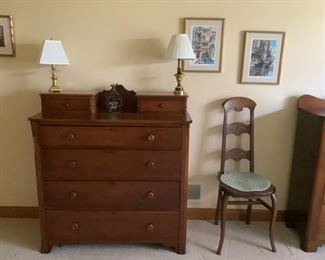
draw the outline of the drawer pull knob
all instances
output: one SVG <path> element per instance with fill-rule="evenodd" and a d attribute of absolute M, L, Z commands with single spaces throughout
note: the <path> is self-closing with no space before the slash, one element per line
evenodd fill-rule
<path fill-rule="evenodd" d="M 72 105 L 70 103 L 66 103 L 63 105 L 67 108 L 68 108 Z"/>
<path fill-rule="evenodd" d="M 147 228 L 148 231 L 151 232 L 154 230 L 154 225 L 151 223 L 149 223 L 146 228 Z"/>
<path fill-rule="evenodd" d="M 147 193 L 147 198 L 152 200 L 152 198 L 153 200 L 155 196 L 154 192 L 151 191 Z"/>
<path fill-rule="evenodd" d="M 164 104 L 159 104 L 159 107 L 162 108 L 166 108 L 166 105 Z"/>
<path fill-rule="evenodd" d="M 147 167 L 150 168 L 154 168 L 155 166 L 155 162 L 151 160 L 147 162 Z"/>
<path fill-rule="evenodd" d="M 75 168 L 77 165 L 77 161 L 73 160 L 68 163 L 69 168 Z"/>
<path fill-rule="evenodd" d="M 75 230 L 74 231 L 79 229 L 79 223 L 75 222 L 74 222 L 71 227 L 73 229 L 71 230 Z"/>
<path fill-rule="evenodd" d="M 151 142 L 153 142 L 155 139 L 155 135 L 151 134 L 149 136 L 148 134 L 147 140 Z"/>
<path fill-rule="evenodd" d="M 72 191 L 70 194 L 70 199 L 74 200 L 75 199 L 78 197 L 78 193 L 76 191 Z"/>
<path fill-rule="evenodd" d="M 66 137 L 68 140 L 71 140 L 75 138 L 75 134 L 71 132 L 67 134 Z"/>

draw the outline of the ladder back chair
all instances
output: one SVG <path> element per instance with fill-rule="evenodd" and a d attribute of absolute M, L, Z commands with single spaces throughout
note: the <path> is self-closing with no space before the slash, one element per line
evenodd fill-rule
<path fill-rule="evenodd" d="M 247 205 L 246 223 L 250 225 L 252 205 L 262 205 L 271 211 L 269 234 L 272 252 L 276 252 L 273 234 L 273 226 L 276 216 L 277 211 L 276 194 L 276 189 L 266 178 L 254 172 L 254 112 L 256 104 L 253 100 L 243 97 L 232 97 L 222 103 L 224 113 L 223 132 L 222 139 L 221 160 L 220 171 L 218 175 L 219 187 L 215 218 L 215 224 L 218 225 L 219 216 L 221 219 L 221 231 L 217 254 L 221 254 L 225 233 L 225 212 L 228 205 Z M 238 136 L 248 134 L 249 138 L 249 150 L 245 150 L 241 148 L 234 148 L 227 150 L 227 136 L 231 134 Z M 230 159 L 237 161 L 245 159 L 249 161 L 249 171 L 245 172 L 235 171 L 225 171 L 225 162 Z M 245 108 L 249 109 L 249 124 L 245 124 L 241 122 L 228 123 L 228 112 L 232 110 L 236 112 L 241 112 Z M 264 197 L 271 197 L 271 205 L 261 199 Z M 240 198 L 246 200 L 229 200 L 230 197 L 235 198 Z"/>

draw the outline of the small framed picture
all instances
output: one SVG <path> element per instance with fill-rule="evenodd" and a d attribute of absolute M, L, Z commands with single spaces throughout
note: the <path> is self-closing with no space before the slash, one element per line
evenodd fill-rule
<path fill-rule="evenodd" d="M 222 51 L 224 20 L 223 18 L 185 18 L 185 33 L 189 36 L 196 58 L 193 60 L 184 60 L 184 71 L 195 72 L 221 72 Z"/>
<path fill-rule="evenodd" d="M 8 16 L 0 15 L 0 56 L 15 56 L 15 45 L 13 29 L 13 23 L 12 16 Z"/>
<path fill-rule="evenodd" d="M 281 63 L 284 43 L 285 37 L 285 32 L 278 32 L 256 31 L 245 31 L 244 47 L 243 51 L 242 68 L 241 74 L 240 83 L 249 84 L 279 84 L 281 68 Z"/>

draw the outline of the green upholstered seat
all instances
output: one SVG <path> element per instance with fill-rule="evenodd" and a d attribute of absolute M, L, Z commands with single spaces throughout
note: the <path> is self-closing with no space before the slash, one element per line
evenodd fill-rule
<path fill-rule="evenodd" d="M 225 172 L 225 173 L 221 175 L 220 179 L 222 183 L 230 187 L 239 191 L 246 192 L 264 191 L 265 190 L 271 186 L 271 184 L 269 180 L 264 177 L 257 174 L 253 172 Z"/>

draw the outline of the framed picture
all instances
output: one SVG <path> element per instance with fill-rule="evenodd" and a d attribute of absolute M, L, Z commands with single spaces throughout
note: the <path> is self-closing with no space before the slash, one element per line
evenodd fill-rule
<path fill-rule="evenodd" d="M 197 72 L 221 72 L 222 49 L 224 24 L 224 18 L 185 18 L 185 32 L 189 37 L 192 44 L 193 50 L 196 56 L 195 60 L 184 60 L 184 71 Z"/>
<path fill-rule="evenodd" d="M 245 31 L 244 47 L 243 54 L 242 67 L 240 83 L 255 84 L 279 84 L 281 67 L 281 63 L 284 43 L 285 37 L 285 32 Z"/>
<path fill-rule="evenodd" d="M 13 23 L 12 16 L 6 16 L 0 15 L 0 56 L 15 56 L 15 47 L 13 29 Z"/>

